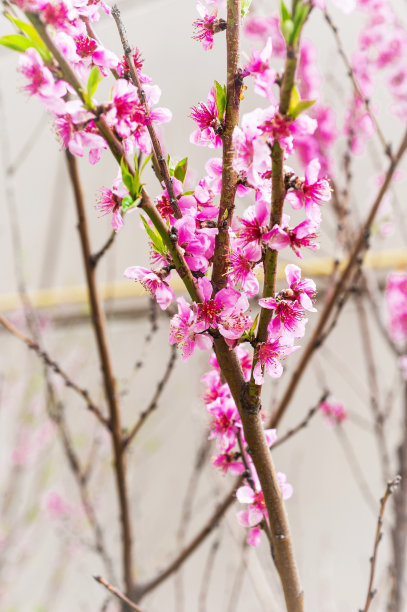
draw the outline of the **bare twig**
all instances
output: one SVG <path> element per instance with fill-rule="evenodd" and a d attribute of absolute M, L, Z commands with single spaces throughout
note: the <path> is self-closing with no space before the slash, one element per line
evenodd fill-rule
<path fill-rule="evenodd" d="M 117 598 L 124 603 L 131 609 L 137 612 L 143 612 L 141 608 L 122 593 L 116 588 L 109 584 L 105 579 L 100 576 L 94 576 L 94 578 L 98 583 L 102 585 L 111 593 Z"/>
<path fill-rule="evenodd" d="M 219 533 L 213 542 L 208 554 L 202 577 L 202 581 L 198 601 L 199 612 L 206 612 L 207 608 L 206 602 L 211 578 L 217 553 L 220 547 L 220 535 Z"/>
<path fill-rule="evenodd" d="M 92 314 L 92 320 L 102 371 L 105 394 L 108 404 L 114 460 L 114 470 L 120 510 L 121 537 L 122 549 L 122 569 L 127 593 L 131 594 L 133 587 L 132 533 L 126 477 L 125 455 L 122 444 L 122 431 L 120 410 L 115 387 L 115 381 L 107 341 L 103 314 L 96 282 L 95 270 L 91 262 L 91 251 L 84 200 L 76 159 L 70 152 L 66 150 L 66 159 L 73 190 L 78 220 L 78 228 Z"/>
<path fill-rule="evenodd" d="M 175 364 L 177 356 L 176 346 L 174 344 L 171 348 L 171 353 L 164 374 L 159 382 L 158 382 L 156 390 L 148 406 L 140 415 L 138 420 L 124 439 L 122 443 L 124 449 L 126 449 L 132 441 L 144 423 L 155 409 L 157 409 L 158 401 L 166 385 L 170 378 L 170 376 Z"/>
<path fill-rule="evenodd" d="M 380 501 L 380 508 L 378 517 L 372 556 L 370 559 L 370 564 L 371 566 L 366 599 L 364 607 L 358 612 L 368 612 L 371 603 L 377 591 L 373 587 L 377 558 L 379 544 L 383 535 L 382 529 L 384 513 L 388 499 L 398 486 L 402 477 L 396 476 L 395 478 L 387 483 L 386 489 L 384 495 Z"/>
<path fill-rule="evenodd" d="M 74 391 L 78 394 L 85 400 L 87 408 L 93 413 L 101 424 L 105 427 L 110 428 L 109 422 L 103 415 L 100 410 L 90 398 L 88 390 L 80 387 L 63 371 L 56 361 L 51 358 L 39 345 L 14 327 L 6 318 L 0 315 L 0 324 L 4 326 L 9 332 L 27 345 L 27 347 L 35 352 L 45 365 L 61 377 L 64 381 L 66 386 Z"/>
<path fill-rule="evenodd" d="M 114 230 L 112 232 L 109 237 L 105 243 L 100 249 L 100 250 L 95 253 L 91 256 L 91 262 L 94 267 L 96 267 L 99 262 L 99 261 L 105 254 L 107 252 L 114 242 L 117 234 Z"/>

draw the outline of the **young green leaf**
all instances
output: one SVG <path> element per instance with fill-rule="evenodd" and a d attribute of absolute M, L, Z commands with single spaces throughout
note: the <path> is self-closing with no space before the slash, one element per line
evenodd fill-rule
<path fill-rule="evenodd" d="M 296 106 L 289 111 L 289 115 L 294 119 L 296 119 L 301 113 L 305 111 L 309 108 L 313 106 L 316 101 L 317 100 L 302 100 L 298 102 Z"/>
<path fill-rule="evenodd" d="M 293 24 L 293 28 L 290 39 L 290 44 L 295 45 L 297 44 L 300 33 L 303 26 L 307 18 L 309 13 L 310 7 L 307 5 L 298 4 L 296 10 Z"/>
<path fill-rule="evenodd" d="M 132 196 L 128 195 L 129 196 L 125 196 L 122 201 L 122 207 L 123 211 L 127 211 L 128 209 L 133 208 L 134 204 Z"/>
<path fill-rule="evenodd" d="M 226 87 L 220 85 L 216 80 L 214 83 L 215 100 L 219 121 L 222 122 L 224 113 L 226 108 Z"/>
<path fill-rule="evenodd" d="M 19 52 L 25 52 L 29 48 L 34 47 L 35 49 L 36 45 L 33 42 L 24 36 L 16 34 L 11 35 L 7 35 L 0 38 L 0 44 L 12 50 Z"/>
<path fill-rule="evenodd" d="M 294 27 L 293 21 L 289 19 L 287 20 L 282 22 L 281 25 L 281 30 L 284 38 L 287 44 L 291 44 L 292 35 Z"/>
<path fill-rule="evenodd" d="M 123 157 L 120 162 L 122 178 L 123 183 L 132 195 L 133 185 L 133 178 L 130 172 L 124 159 Z"/>
<path fill-rule="evenodd" d="M 97 66 L 94 66 L 91 70 L 88 78 L 87 85 L 87 95 L 88 103 L 91 104 L 91 100 L 97 89 L 99 82 L 102 80 L 103 76 Z"/>
<path fill-rule="evenodd" d="M 292 20 L 292 18 L 291 14 L 288 10 L 284 2 L 282 0 L 281 2 L 281 18 L 283 23 L 287 21 Z"/>
<path fill-rule="evenodd" d="M 187 171 L 188 163 L 188 159 L 187 157 L 182 160 L 178 162 L 174 170 L 174 176 L 183 183 L 184 183 L 185 178 Z"/>
<path fill-rule="evenodd" d="M 147 164 L 148 164 L 152 157 L 152 154 L 151 154 L 147 156 L 143 162 L 140 171 L 140 177 L 143 172 Z"/>
<path fill-rule="evenodd" d="M 39 35 L 34 27 L 29 23 L 27 23 L 15 17 L 8 13 L 6 13 L 5 16 L 10 21 L 33 42 L 33 46 L 37 49 L 44 61 L 48 62 L 52 61 L 52 55 Z"/>
<path fill-rule="evenodd" d="M 241 0 L 241 16 L 244 17 L 248 14 L 252 0 Z"/>
<path fill-rule="evenodd" d="M 147 233 L 151 240 L 155 251 L 164 256 L 166 255 L 167 251 L 163 241 L 160 235 L 155 233 L 151 228 L 146 220 L 143 215 L 140 215 L 142 221 Z"/>

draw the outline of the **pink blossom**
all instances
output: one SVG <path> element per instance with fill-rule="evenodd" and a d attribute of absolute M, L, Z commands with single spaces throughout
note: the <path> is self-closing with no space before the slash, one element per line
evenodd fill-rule
<path fill-rule="evenodd" d="M 210 432 L 209 439 L 216 439 L 219 450 L 226 453 L 232 450 L 237 441 L 237 435 L 242 426 L 240 420 L 239 414 L 235 404 L 232 399 L 219 398 L 207 406 L 208 411 L 213 417 L 210 423 Z"/>
<path fill-rule="evenodd" d="M 257 250 L 255 246 L 249 245 L 247 247 L 242 249 L 237 246 L 231 250 L 229 255 L 228 280 L 230 286 L 235 286 L 240 284 L 242 289 L 250 299 L 259 293 L 259 283 L 253 272 L 253 263 L 252 258 L 255 258 L 257 253 L 253 253 L 253 249 Z M 249 256 L 251 260 L 249 260 L 247 256 Z"/>
<path fill-rule="evenodd" d="M 266 142 L 261 137 L 261 131 L 259 125 L 263 118 L 263 112 L 260 108 L 244 115 L 241 122 L 241 127 L 236 126 L 234 130 L 233 137 L 234 157 L 233 166 L 237 173 L 246 178 L 248 183 L 253 187 L 259 186 L 262 182 L 261 176 L 271 168 L 270 151 Z"/>
<path fill-rule="evenodd" d="M 204 350 L 210 349 L 212 345 L 212 339 L 208 334 L 202 333 L 206 328 L 204 321 L 198 321 L 197 314 L 192 310 L 183 297 L 177 298 L 178 310 L 178 314 L 174 315 L 171 320 L 171 327 L 169 340 L 171 344 L 178 344 L 182 351 L 182 359 L 185 361 L 191 357 L 195 349 Z"/>
<path fill-rule="evenodd" d="M 333 398 L 330 399 L 321 403 L 319 407 L 321 411 L 326 417 L 328 423 L 332 426 L 341 424 L 347 418 L 347 414 L 344 405 Z"/>
<path fill-rule="evenodd" d="M 280 337 L 275 339 L 271 338 L 268 342 L 263 343 L 259 345 L 257 355 L 257 362 L 254 368 L 253 373 L 254 379 L 257 385 L 262 385 L 264 382 L 263 370 L 265 369 L 272 378 L 277 378 L 281 377 L 283 370 L 280 360 L 284 359 L 288 355 L 299 349 L 299 347 L 283 343 L 286 342 Z"/>
<path fill-rule="evenodd" d="M 388 326 L 390 334 L 394 341 L 401 346 L 407 341 L 407 272 L 393 272 L 388 275 L 385 292 L 388 317 Z"/>
<path fill-rule="evenodd" d="M 262 254 L 262 244 L 268 241 L 270 235 L 270 231 L 268 225 L 270 214 L 270 210 L 268 205 L 264 200 L 259 199 L 254 206 L 250 206 L 243 212 L 243 217 L 239 218 L 240 226 L 237 233 L 237 241 L 240 247 L 244 248 L 249 245 L 252 247 L 250 251 L 250 258 L 254 261 L 260 261 Z"/>
<path fill-rule="evenodd" d="M 222 142 L 221 135 L 223 131 L 223 118 L 218 117 L 215 99 L 214 88 L 212 87 L 208 95 L 206 104 L 201 102 L 196 106 L 192 108 L 191 117 L 198 125 L 198 129 L 191 134 L 190 141 L 194 144 L 201 146 L 208 146 L 212 148 L 222 147 Z"/>
<path fill-rule="evenodd" d="M 124 273 L 125 278 L 138 280 L 146 290 L 152 294 L 156 298 L 157 302 L 162 310 L 166 309 L 174 298 L 174 293 L 171 287 L 154 272 L 148 269 L 138 266 L 127 267 Z"/>
<path fill-rule="evenodd" d="M 332 0 L 333 4 L 343 11 L 346 14 L 350 14 L 356 7 L 356 0 Z M 322 10 L 326 10 L 326 0 L 312 0 L 313 5 L 318 8 Z"/>
<path fill-rule="evenodd" d="M 264 110 L 261 124 L 258 126 L 261 132 L 269 138 L 271 145 L 274 141 L 278 141 L 281 147 L 285 150 L 287 154 L 291 154 L 294 149 L 294 138 L 315 133 L 317 125 L 316 121 L 307 115 L 303 114 L 299 115 L 296 119 L 280 114 L 277 106 L 271 106 Z"/>
<path fill-rule="evenodd" d="M 307 279 L 301 280 L 301 269 L 297 266 L 293 264 L 286 265 L 285 271 L 287 282 L 290 288 L 290 292 L 286 292 L 291 295 L 291 299 L 297 299 L 303 308 L 311 312 L 317 312 L 313 305 L 313 300 L 315 299 L 316 287 L 315 282 L 311 279 Z"/>
<path fill-rule="evenodd" d="M 276 71 L 270 68 L 269 62 L 272 55 L 272 39 L 269 37 L 263 50 L 259 52 L 255 49 L 252 50 L 252 55 L 248 63 L 245 67 L 244 71 L 255 77 L 254 86 L 255 93 L 267 98 L 272 103 L 276 102 L 275 96 L 273 93 L 272 88 L 275 82 L 276 75 Z"/>
<path fill-rule="evenodd" d="M 33 48 L 28 48 L 24 54 L 20 55 L 19 62 L 19 71 L 28 79 L 28 83 L 23 88 L 31 95 L 37 95 L 46 108 L 52 112 L 57 113 L 63 108 L 64 104 L 62 97 L 66 95 L 68 88 L 67 83 L 61 80 L 55 82 L 54 78 L 51 72 L 45 65 L 39 53 Z"/>
<path fill-rule="evenodd" d="M 249 14 L 245 21 L 244 27 L 245 33 L 248 37 L 264 42 L 266 42 L 267 38 L 271 36 L 272 42 L 274 56 L 282 58 L 285 57 L 286 48 L 286 44 L 280 28 L 280 18 L 273 16 L 262 16 L 254 14 Z"/>
<path fill-rule="evenodd" d="M 255 547 L 259 546 L 261 538 L 261 530 L 259 527 L 255 527 L 249 530 L 249 534 L 247 540 L 246 540 L 249 545 Z"/>
<path fill-rule="evenodd" d="M 318 159 L 314 159 L 308 165 L 305 172 L 305 178 L 300 182 L 300 186 L 287 194 L 287 198 L 294 209 L 298 209 L 304 206 L 308 218 L 314 223 L 319 225 L 321 218 L 319 207 L 322 203 L 331 200 L 331 190 L 328 182 L 325 178 L 318 179 L 320 168 L 320 164 Z"/>
<path fill-rule="evenodd" d="M 304 308 L 296 301 L 282 299 L 277 296 L 277 299 L 271 298 L 272 297 L 259 299 L 259 305 L 264 308 L 273 310 L 274 317 L 271 322 L 271 329 L 278 334 L 281 326 L 296 338 L 300 338 L 304 336 L 305 332 Z"/>
<path fill-rule="evenodd" d="M 200 17 L 200 18 L 195 21 L 193 25 L 195 30 L 193 37 L 196 40 L 202 42 L 204 50 L 209 50 L 213 48 L 214 34 L 226 28 L 226 24 L 224 21 L 217 18 L 217 10 L 216 8 L 213 14 L 209 14 L 203 4 L 199 1 L 195 4 Z"/>
<path fill-rule="evenodd" d="M 84 148 L 89 147 L 89 160 L 92 165 L 99 161 L 102 150 L 107 148 L 107 144 L 99 132 L 93 120 L 95 116 L 84 108 L 79 100 L 71 100 L 64 104 L 54 123 L 57 133 L 61 139 L 63 146 L 68 149 L 73 155 L 81 157 L 84 155 Z"/>
<path fill-rule="evenodd" d="M 53 520 L 66 518 L 67 516 L 72 514 L 72 506 L 65 501 L 60 494 L 52 490 L 45 494 L 43 502 L 46 511 L 50 519 Z"/>
<path fill-rule="evenodd" d="M 311 220 L 307 219 L 295 227 L 291 229 L 288 224 L 290 219 L 288 215 L 283 214 L 281 226 L 275 225 L 270 232 L 267 243 L 270 249 L 281 250 L 289 245 L 299 258 L 303 258 L 299 249 L 303 247 L 313 249 L 319 249 L 319 244 L 316 240 L 318 236 L 317 231 L 319 226 Z"/>
<path fill-rule="evenodd" d="M 229 473 L 235 475 L 241 475 L 245 471 L 245 467 L 242 461 L 237 459 L 235 453 L 228 452 L 230 453 L 222 453 L 212 458 L 212 462 L 214 466 L 220 468 L 224 474 Z"/>

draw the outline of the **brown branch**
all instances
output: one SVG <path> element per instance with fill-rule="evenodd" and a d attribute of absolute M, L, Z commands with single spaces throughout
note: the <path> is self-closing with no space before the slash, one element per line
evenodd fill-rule
<path fill-rule="evenodd" d="M 372 557 L 370 559 L 370 563 L 371 567 L 366 599 L 364 607 L 358 612 L 368 612 L 371 603 L 377 591 L 373 587 L 377 558 L 379 544 L 383 535 L 382 529 L 384 513 L 388 499 L 390 496 L 399 485 L 401 477 L 397 475 L 394 479 L 388 482 L 384 495 L 380 501 L 380 508 L 377 523 Z"/>
<path fill-rule="evenodd" d="M 127 593 L 132 593 L 133 583 L 132 533 L 126 477 L 125 454 L 122 447 L 122 431 L 120 411 L 115 385 L 115 381 L 107 341 L 104 318 L 96 281 L 95 270 L 91 262 L 91 252 L 84 199 L 76 159 L 70 152 L 66 150 L 66 159 L 73 190 L 78 220 L 78 228 L 89 296 L 94 332 L 102 371 L 104 388 L 109 411 L 114 461 L 114 471 L 120 510 L 121 537 L 122 547 L 122 570 Z"/>
<path fill-rule="evenodd" d="M 124 603 L 131 609 L 137 612 L 143 612 L 141 608 L 122 593 L 116 588 L 109 584 L 105 579 L 100 576 L 94 576 L 94 578 L 97 582 L 103 586 L 111 593 L 117 598 Z"/>
<path fill-rule="evenodd" d="M 155 392 L 148 406 L 140 415 L 138 420 L 127 435 L 122 441 L 123 449 L 126 449 L 135 437 L 142 426 L 151 414 L 157 407 L 158 401 L 169 379 L 177 358 L 176 345 L 172 345 L 171 348 L 171 353 L 164 374 L 158 384 Z"/>
<path fill-rule="evenodd" d="M 100 410 L 91 399 L 87 390 L 77 385 L 61 368 L 56 361 L 51 358 L 39 345 L 14 327 L 6 318 L 0 315 L 0 324 L 4 326 L 9 332 L 27 345 L 27 347 L 35 352 L 45 365 L 61 377 L 64 381 L 66 386 L 74 391 L 78 394 L 85 400 L 87 408 L 92 412 L 103 426 L 109 429 L 110 425 L 108 421 L 103 415 Z"/>
<path fill-rule="evenodd" d="M 112 15 L 116 23 L 129 69 L 131 80 L 137 89 L 140 102 L 144 109 L 147 118 L 149 118 L 150 110 L 146 101 L 146 96 L 135 67 L 132 50 L 129 44 L 124 24 L 123 24 L 118 6 L 114 5 L 112 9 Z M 171 177 L 170 178 L 168 167 L 164 156 L 163 155 L 162 148 L 152 122 L 148 121 L 146 126 L 150 137 L 155 158 L 158 163 L 164 183 L 168 192 L 169 202 L 173 210 L 174 216 L 178 219 L 182 217 L 177 198 L 176 198 Z"/>
<path fill-rule="evenodd" d="M 139 601 L 147 594 L 153 590 L 180 568 L 185 561 L 199 546 L 218 524 L 220 520 L 235 499 L 235 487 L 216 509 L 213 514 L 202 529 L 168 566 L 167 568 L 163 570 L 155 577 L 146 583 L 137 585 L 134 591 L 133 598 Z M 237 487 L 240 483 L 240 478 L 235 482 Z"/>
<path fill-rule="evenodd" d="M 360 229 L 358 236 L 356 237 L 346 265 L 335 285 L 320 315 L 314 331 L 307 344 L 301 352 L 301 357 L 291 377 L 287 388 L 277 408 L 268 423 L 267 427 L 276 427 L 284 414 L 311 359 L 315 351 L 319 345 L 320 339 L 330 318 L 332 312 L 337 301 L 344 290 L 347 282 L 354 268 L 363 258 L 361 254 L 366 243 L 366 238 L 372 223 L 383 198 L 391 182 L 394 173 L 407 148 L 407 132 L 406 130 L 398 150 L 394 158 L 390 163 L 383 183 L 364 223 Z"/>
<path fill-rule="evenodd" d="M 96 267 L 99 262 L 100 259 L 102 258 L 112 245 L 117 235 L 117 232 L 113 231 L 112 231 L 109 237 L 106 241 L 104 245 L 100 248 L 100 250 L 95 253 L 91 256 L 91 262 L 93 267 Z"/>
<path fill-rule="evenodd" d="M 226 106 L 224 131 L 222 137 L 223 146 L 222 169 L 222 183 L 218 221 L 218 233 L 215 240 L 215 246 L 213 262 L 212 282 L 215 291 L 225 287 L 227 280 L 226 272 L 229 247 L 229 229 L 232 223 L 237 185 L 237 174 L 233 168 L 233 158 L 234 152 L 232 140 L 234 129 L 238 124 L 239 118 L 240 97 L 242 82 L 238 69 L 240 40 L 241 14 L 241 0 L 228 0 L 227 5 L 227 24 L 226 29 L 227 63 Z M 222 123 L 223 117 L 218 117 Z"/>

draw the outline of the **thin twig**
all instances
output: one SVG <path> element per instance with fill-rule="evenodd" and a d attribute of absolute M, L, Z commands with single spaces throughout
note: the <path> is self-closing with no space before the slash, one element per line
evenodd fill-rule
<path fill-rule="evenodd" d="M 122 21 L 120 11 L 117 5 L 113 5 L 112 13 L 118 29 L 124 52 L 129 68 L 130 76 L 133 83 L 137 88 L 139 100 L 145 111 L 147 119 L 151 113 L 147 103 L 145 93 L 136 70 L 131 47 L 129 44 L 126 32 L 125 27 Z M 163 154 L 161 145 L 153 125 L 152 121 L 148 121 L 146 126 L 150 137 L 154 154 L 159 166 L 163 180 L 165 184 L 168 193 L 170 205 L 176 218 L 181 218 L 182 216 L 177 199 L 175 195 L 173 184 L 164 155 Z"/>
<path fill-rule="evenodd" d="M 122 569 L 127 593 L 131 594 L 133 587 L 132 532 L 126 476 L 125 454 L 122 445 L 122 431 L 120 409 L 115 386 L 115 382 L 107 340 L 104 318 L 96 281 L 95 270 L 91 262 L 91 250 L 84 199 L 76 159 L 70 152 L 66 150 L 66 160 L 73 190 L 78 222 L 78 228 L 92 315 L 92 322 L 101 365 L 105 393 L 108 405 L 111 428 L 111 436 L 114 458 L 114 471 L 120 510 L 121 537 L 122 551 Z"/>
<path fill-rule="evenodd" d="M 159 399 L 165 387 L 169 380 L 177 358 L 177 352 L 176 347 L 174 344 L 171 348 L 170 356 L 164 374 L 159 382 L 158 382 L 156 390 L 148 406 L 140 415 L 138 420 L 127 435 L 122 441 L 123 449 L 126 449 L 135 437 L 142 426 L 151 414 L 157 407 Z"/>
<path fill-rule="evenodd" d="M 0 315 L 0 324 L 4 326 L 9 332 L 27 345 L 27 347 L 35 352 L 45 365 L 61 377 L 64 381 L 66 386 L 74 391 L 78 394 L 85 400 L 87 408 L 92 412 L 103 426 L 110 429 L 110 425 L 108 421 L 103 415 L 100 410 L 90 398 L 88 390 L 80 387 L 64 372 L 55 360 L 50 357 L 46 351 L 42 349 L 39 345 L 14 327 L 6 318 Z"/>
<path fill-rule="evenodd" d="M 144 612 L 141 608 L 122 593 L 116 588 L 109 584 L 105 579 L 100 576 L 94 576 L 94 578 L 98 583 L 102 585 L 111 593 L 117 598 L 124 603 L 131 609 L 137 612 Z"/>
<path fill-rule="evenodd" d="M 378 517 L 372 556 L 370 559 L 370 573 L 366 599 L 364 607 L 358 612 L 368 612 L 371 603 L 377 591 L 373 588 L 378 550 L 379 544 L 383 535 L 382 529 L 384 513 L 388 499 L 398 486 L 401 480 L 401 476 L 396 476 L 395 478 L 387 483 L 386 489 L 384 495 L 380 501 L 380 508 Z"/>
<path fill-rule="evenodd" d="M 100 249 L 100 250 L 95 253 L 91 256 L 91 261 L 93 266 L 96 267 L 99 262 L 100 259 L 102 258 L 112 245 L 117 235 L 117 232 L 113 231 L 112 232 L 109 237 L 105 243 Z"/>
<path fill-rule="evenodd" d="M 206 602 L 211 578 L 213 572 L 216 555 L 220 547 L 220 535 L 219 533 L 213 542 L 208 554 L 202 577 L 202 581 L 198 599 L 199 612 L 206 612 L 207 608 Z"/>

